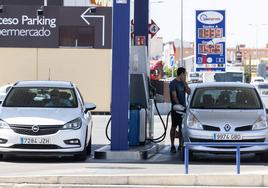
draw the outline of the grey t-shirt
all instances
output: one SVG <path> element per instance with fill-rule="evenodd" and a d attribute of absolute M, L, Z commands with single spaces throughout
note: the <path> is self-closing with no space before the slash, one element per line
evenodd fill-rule
<path fill-rule="evenodd" d="M 177 97 L 178 95 L 179 104 L 183 105 L 184 107 L 186 106 L 185 91 L 185 86 L 183 82 L 181 81 L 177 81 L 179 80 L 175 79 L 171 81 L 169 85 L 170 93 L 170 97 L 172 105 L 172 106 L 176 104 L 177 103 L 173 100 L 172 96 L 172 92 L 175 91 L 176 91 Z"/>

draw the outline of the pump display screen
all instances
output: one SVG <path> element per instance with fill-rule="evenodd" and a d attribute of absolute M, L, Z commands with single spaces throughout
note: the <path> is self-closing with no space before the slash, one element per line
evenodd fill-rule
<path fill-rule="evenodd" d="M 219 38 L 222 38 L 223 36 L 223 29 L 221 28 L 198 28 L 198 38 L 201 39 Z"/>
<path fill-rule="evenodd" d="M 223 44 L 221 43 L 217 43 L 219 44 L 198 44 L 198 54 L 222 54 L 223 52 Z"/>

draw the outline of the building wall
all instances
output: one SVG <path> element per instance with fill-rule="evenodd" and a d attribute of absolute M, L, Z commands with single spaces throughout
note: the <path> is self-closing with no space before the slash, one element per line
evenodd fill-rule
<path fill-rule="evenodd" d="M 111 85 L 111 50 L 97 49 L 67 49 L 61 48 L 57 49 L 39 48 L 0 48 L 1 59 L 0 62 L 1 69 L 0 80 L 0 86 L 9 83 L 13 83 L 19 80 L 49 80 L 49 76 L 51 80 L 62 80 L 71 81 L 77 85 L 83 96 L 85 101 L 94 103 L 98 106 L 95 111 L 104 112 L 110 111 Z"/>
<path fill-rule="evenodd" d="M 1 4 L 6 5 L 44 5 L 44 0 L 1 0 Z M 62 6 L 63 4 L 63 0 L 47 0 L 47 5 L 50 6 L 50 5 L 55 6 Z"/>
<path fill-rule="evenodd" d="M 161 37 L 156 37 L 156 36 L 150 40 L 150 53 L 151 51 L 150 58 L 153 59 L 160 59 L 162 58 L 163 48 L 163 38 Z"/>
<path fill-rule="evenodd" d="M 91 4 L 90 1 L 91 0 L 64 0 L 64 6 L 89 6 Z"/>

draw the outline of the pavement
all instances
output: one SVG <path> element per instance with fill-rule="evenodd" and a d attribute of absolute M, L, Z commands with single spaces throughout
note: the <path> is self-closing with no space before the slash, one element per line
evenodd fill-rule
<path fill-rule="evenodd" d="M 0 161 L 0 188 L 13 187 L 105 187 L 160 187 L 217 187 L 221 186 L 236 187 L 268 187 L 268 163 L 256 159 L 254 154 L 244 155 L 241 161 L 241 175 L 236 175 L 235 156 L 225 155 L 204 155 L 199 154 L 195 155 L 195 161 L 190 162 L 188 175 L 184 175 L 184 164 L 179 158 L 179 153 L 174 154 L 170 154 L 169 149 L 169 137 L 167 134 L 166 142 L 162 144 L 163 149 L 156 155 L 146 160 L 138 160 L 122 159 L 118 160 L 94 159 L 94 155 L 89 156 L 85 162 L 75 162 L 70 158 L 60 158 L 20 157 L 8 156 L 2 161 Z M 93 151 L 110 143 L 105 137 L 104 130 L 110 116 L 93 116 L 94 123 L 93 134 Z M 163 132 L 159 119 L 155 116 L 155 137 L 159 136 Z"/>

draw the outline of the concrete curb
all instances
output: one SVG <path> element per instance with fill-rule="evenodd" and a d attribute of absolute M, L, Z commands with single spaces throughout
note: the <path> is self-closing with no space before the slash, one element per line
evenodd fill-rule
<path fill-rule="evenodd" d="M 157 186 L 232 186 L 237 187 L 241 186 L 250 187 L 263 187 L 268 186 L 268 175 L 255 175 L 251 174 L 239 175 L 226 175 L 222 174 L 216 175 L 174 175 L 159 174 L 155 175 L 120 175 L 82 176 L 38 176 L 20 177 L 22 176 L 4 177 L 5 176 L 0 177 L 0 187 L 5 184 L 11 184 L 19 186 L 19 185 L 30 184 L 48 185 L 49 184 L 59 185 L 65 184 L 78 185 L 131 185 L 136 186 L 140 185 Z"/>

